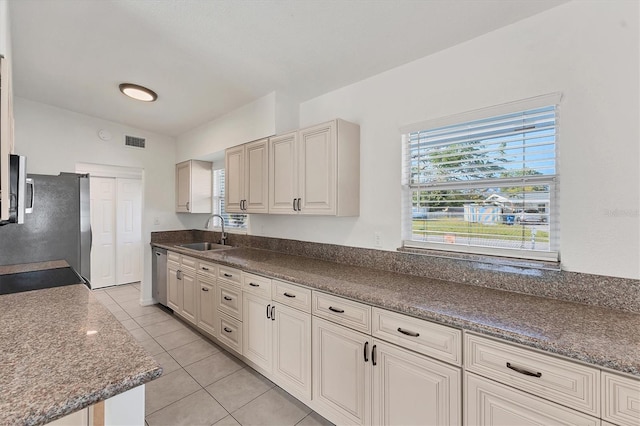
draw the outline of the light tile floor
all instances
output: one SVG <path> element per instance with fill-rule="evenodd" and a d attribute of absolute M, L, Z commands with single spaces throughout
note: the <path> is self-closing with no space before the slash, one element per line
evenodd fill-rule
<path fill-rule="evenodd" d="M 164 371 L 162 376 L 146 385 L 146 422 L 148 426 L 163 425 L 292 425 L 307 426 L 332 424 L 222 348 L 212 342 L 166 310 L 158 306 L 140 306 L 140 283 L 94 290 L 94 294 L 114 315 L 132 335 L 161 365 Z"/>

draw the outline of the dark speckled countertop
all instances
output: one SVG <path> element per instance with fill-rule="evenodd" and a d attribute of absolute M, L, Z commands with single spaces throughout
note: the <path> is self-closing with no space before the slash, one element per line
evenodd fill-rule
<path fill-rule="evenodd" d="M 217 251 L 201 252 L 182 248 L 170 243 L 153 244 L 197 258 L 236 267 L 246 271 L 281 279 L 369 304 L 428 320 L 503 339 L 633 375 L 640 376 L 640 315 L 622 311 L 464 284 L 341 264 L 264 250 L 242 247 Z"/>
<path fill-rule="evenodd" d="M 158 364 L 133 338 L 116 319 L 93 295 L 83 284 L 66 286 L 0 296 L 0 397 L 0 424 L 41 425 L 160 377 L 162 370 Z M 14 270 L 24 270 L 19 268 L 3 268 Z"/>

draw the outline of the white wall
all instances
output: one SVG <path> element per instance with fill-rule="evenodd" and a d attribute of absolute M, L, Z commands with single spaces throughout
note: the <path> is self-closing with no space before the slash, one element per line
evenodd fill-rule
<path fill-rule="evenodd" d="M 393 250 L 400 246 L 401 156 L 399 126 L 558 91 L 564 94 L 560 112 L 559 158 L 562 262 L 565 270 L 633 278 L 640 278 L 639 76 L 639 54 L 638 3 L 634 1 L 574 1 L 465 43 L 301 104 L 300 127 L 339 117 L 361 124 L 361 214 L 359 218 L 339 218 L 285 217 L 252 215 L 252 233 L 279 237 L 373 248 L 373 232 L 381 231 L 383 248 Z"/>
<path fill-rule="evenodd" d="M 81 114 L 20 98 L 15 98 L 16 153 L 27 156 L 27 172 L 37 174 L 57 174 L 61 172 L 75 172 L 77 163 L 91 163 L 140 168 L 144 169 L 144 193 L 142 227 L 143 231 L 144 261 L 142 288 L 142 299 L 146 301 L 151 299 L 151 250 L 149 244 L 151 231 L 181 229 L 185 227 L 178 215 L 174 213 L 174 193 L 175 142 L 173 138 L 156 134 Z M 124 147 L 123 134 L 145 137 L 147 144 L 145 150 Z M 99 139 L 97 133 L 99 129 L 107 129 L 112 135 L 112 139 L 106 142 Z M 159 221 L 159 225 L 153 225 L 156 217 Z"/>
<path fill-rule="evenodd" d="M 298 119 L 298 105 L 284 95 L 273 92 L 229 113 L 204 124 L 193 130 L 181 135 L 177 138 L 176 155 L 178 162 L 190 159 L 212 160 L 215 154 L 219 153 L 230 147 L 273 135 L 288 130 L 296 128 Z"/>

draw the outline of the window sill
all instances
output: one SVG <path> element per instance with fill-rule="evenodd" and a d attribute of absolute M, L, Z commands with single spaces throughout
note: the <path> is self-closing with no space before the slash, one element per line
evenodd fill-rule
<path fill-rule="evenodd" d="M 397 249 L 398 252 L 428 256 L 468 261 L 510 267 L 527 268 L 557 271 L 561 271 L 561 264 L 559 262 L 525 259 L 519 259 L 492 255 L 455 252 L 415 247 L 408 247 L 404 246 Z"/>

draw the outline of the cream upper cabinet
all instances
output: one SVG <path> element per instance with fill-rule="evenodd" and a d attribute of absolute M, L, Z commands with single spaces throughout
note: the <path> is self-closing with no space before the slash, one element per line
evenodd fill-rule
<path fill-rule="evenodd" d="M 242 213 L 268 213 L 268 139 L 263 139 L 227 149 L 225 153 L 225 208 L 227 212 Z"/>
<path fill-rule="evenodd" d="M 0 56 L 0 220 L 9 220 L 9 197 L 9 156 L 13 151 L 13 117 L 12 98 L 11 77 L 10 73 L 11 67 L 9 58 Z"/>
<path fill-rule="evenodd" d="M 359 216 L 359 182 L 360 178 L 359 157 L 359 125 L 338 119 L 332 121 L 271 138 L 269 142 L 269 212 L 280 214 L 298 214 L 344 216 Z"/>
<path fill-rule="evenodd" d="M 176 164 L 176 212 L 183 213 L 211 213 L 212 205 L 212 163 L 207 161 L 190 160 Z"/>

